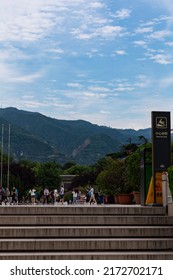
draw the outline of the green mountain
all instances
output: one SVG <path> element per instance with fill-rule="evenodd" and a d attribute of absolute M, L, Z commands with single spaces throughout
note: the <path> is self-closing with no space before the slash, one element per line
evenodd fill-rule
<path fill-rule="evenodd" d="M 4 124 L 4 135 L 3 139 L 4 143 L 4 151 L 8 151 L 9 137 L 9 123 L 10 125 L 10 150 L 11 155 L 15 160 L 28 159 L 28 160 L 45 162 L 54 160 L 62 164 L 63 164 L 69 161 L 73 161 L 80 164 L 85 164 L 87 165 L 92 164 L 105 155 L 111 153 L 118 152 L 122 146 L 129 143 L 129 141 L 135 143 L 139 143 L 139 137 L 141 135 L 150 140 L 151 138 L 151 130 L 150 128 L 142 130 L 124 129 L 114 129 L 109 127 L 96 125 L 86 121 L 81 120 L 71 121 L 54 119 L 41 114 L 17 109 L 9 107 L 11 108 L 0 109 L 0 124 Z M 0 141 L 2 141 L 2 135 Z"/>

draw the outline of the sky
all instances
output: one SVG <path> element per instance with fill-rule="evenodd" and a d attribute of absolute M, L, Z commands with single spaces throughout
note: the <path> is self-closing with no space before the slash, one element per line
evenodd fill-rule
<path fill-rule="evenodd" d="M 151 111 L 173 111 L 173 0 L 167 0 L 24 0 L 0 0 L 0 100 L 1 108 L 12 107 L 33 112 L 37 112 L 53 118 L 67 120 L 76 120 L 81 119 L 95 124 L 107 126 L 114 128 L 131 128 L 136 130 L 151 127 Z"/>

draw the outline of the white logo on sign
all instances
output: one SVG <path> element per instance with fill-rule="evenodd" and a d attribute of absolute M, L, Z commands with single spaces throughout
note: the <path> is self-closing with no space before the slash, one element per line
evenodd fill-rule
<path fill-rule="evenodd" d="M 163 129 L 167 128 L 167 118 L 165 117 L 157 117 L 156 120 L 156 128 L 165 128 Z"/>

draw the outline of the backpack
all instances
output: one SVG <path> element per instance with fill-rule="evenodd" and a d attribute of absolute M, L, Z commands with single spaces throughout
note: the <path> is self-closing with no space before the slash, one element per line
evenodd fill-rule
<path fill-rule="evenodd" d="M 89 198 L 90 197 L 91 197 L 92 192 L 90 190 L 88 193 Z"/>

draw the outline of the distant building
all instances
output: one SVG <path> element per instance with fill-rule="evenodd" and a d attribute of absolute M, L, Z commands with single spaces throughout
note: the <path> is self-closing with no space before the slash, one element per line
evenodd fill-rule
<path fill-rule="evenodd" d="M 60 175 L 62 182 L 61 184 L 63 185 L 65 190 L 71 189 L 70 188 L 72 184 L 73 180 L 77 175 Z"/>

